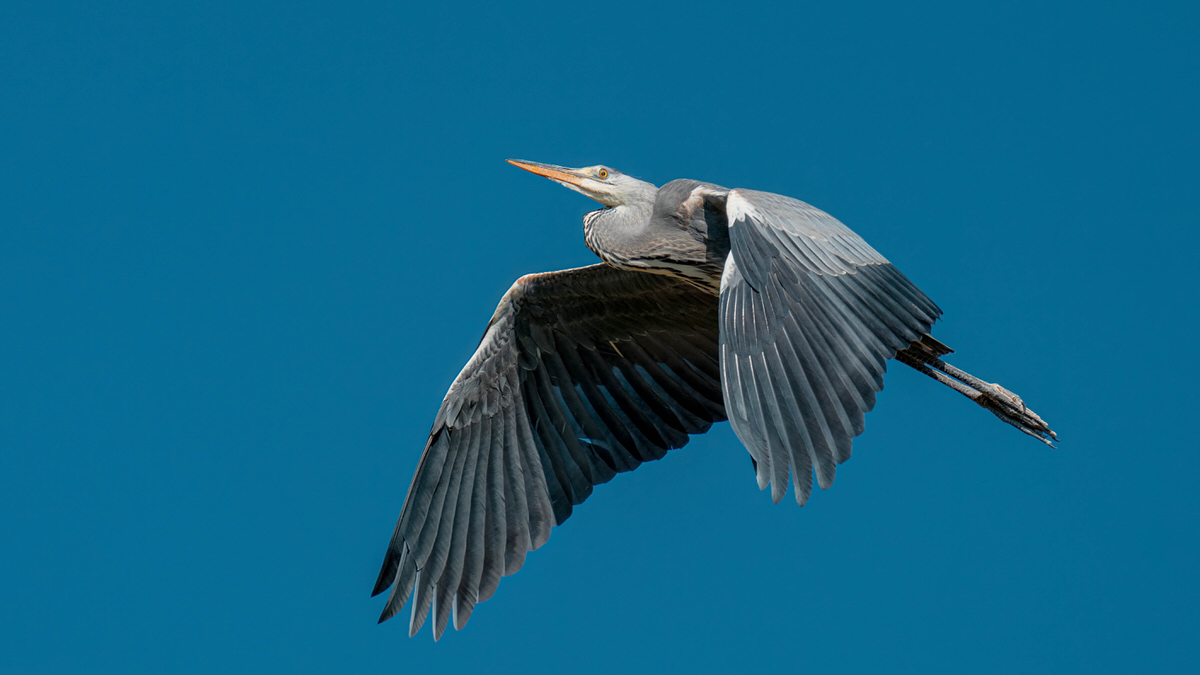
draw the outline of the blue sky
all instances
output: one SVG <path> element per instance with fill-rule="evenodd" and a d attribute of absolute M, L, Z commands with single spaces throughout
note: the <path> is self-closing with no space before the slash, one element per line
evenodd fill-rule
<path fill-rule="evenodd" d="M 1182 672 L 1198 668 L 1196 360 L 1198 85 L 1194 3 L 803 4 L 589 3 L 408 6 L 403 3 L 75 3 L 9 1 L 0 12 L 0 539 L 2 672 L 489 672 L 706 670 L 780 672 Z M 758 492 L 747 455 L 725 424 L 681 450 L 601 487 L 457 633 L 408 639 L 403 620 L 374 625 L 382 603 L 368 594 L 433 415 L 503 292 L 520 274 L 592 263 L 579 222 L 591 201 L 502 163 L 508 156 L 569 165 L 604 163 L 658 184 L 681 176 L 793 195 L 835 214 L 887 256 L 946 310 L 934 335 L 958 350 L 956 364 L 1017 391 L 1061 433 L 1060 450 L 1044 448 L 929 380 L 895 364 L 851 460 L 803 509 Z"/>

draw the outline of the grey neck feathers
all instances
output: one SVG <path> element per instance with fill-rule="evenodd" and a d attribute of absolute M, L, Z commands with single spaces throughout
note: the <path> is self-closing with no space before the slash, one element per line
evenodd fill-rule
<path fill-rule="evenodd" d="M 719 279 L 729 247 L 724 212 L 725 188 L 696 181 L 682 180 L 671 182 L 659 189 L 651 189 L 619 206 L 588 213 L 584 218 L 586 244 L 604 261 L 619 268 L 658 273 L 685 279 L 707 288 L 719 285 Z"/>
<path fill-rule="evenodd" d="M 617 267 L 627 268 L 633 266 L 635 262 L 646 251 L 642 241 L 650 221 L 657 189 L 652 185 L 646 184 L 649 189 L 642 192 L 628 202 L 617 206 L 593 211 L 584 215 L 585 244 L 604 261 Z"/>

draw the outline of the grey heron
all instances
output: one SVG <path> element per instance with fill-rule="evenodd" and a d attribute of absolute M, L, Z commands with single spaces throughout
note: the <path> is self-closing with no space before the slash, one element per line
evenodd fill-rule
<path fill-rule="evenodd" d="M 942 310 L 859 236 L 825 212 L 790 197 L 682 179 L 658 187 L 602 165 L 576 169 L 512 159 L 509 163 L 555 181 L 604 205 L 583 217 L 586 245 L 602 260 L 601 264 L 520 277 L 502 297 L 473 356 L 454 380 L 437 413 L 374 588 L 374 595 L 392 588 L 379 621 L 390 619 L 411 599 L 410 635 L 415 635 L 432 611 L 434 638 L 440 638 L 452 614 L 456 630 L 464 627 L 476 603 L 491 598 L 502 577 L 513 573 L 598 485 L 684 444 L 726 418 L 752 458 L 758 485 L 778 504 L 791 484 L 800 506 L 810 498 L 814 474 L 819 487 L 828 489 L 882 388 L 887 359 L 893 358 L 958 391 L 1021 431 L 1050 445 L 1056 434 L 1012 392 L 969 375 L 942 360 L 951 350 L 928 334 Z"/>

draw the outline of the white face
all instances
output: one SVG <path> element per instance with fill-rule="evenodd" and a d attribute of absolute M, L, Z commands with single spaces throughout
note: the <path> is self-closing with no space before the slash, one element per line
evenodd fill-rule
<path fill-rule="evenodd" d="M 615 207 L 626 203 L 630 196 L 654 191 L 654 186 L 626 175 L 614 169 L 601 165 L 590 166 L 577 169 L 522 160 L 509 159 L 509 163 L 536 174 L 545 177 L 588 197 L 608 207 Z"/>

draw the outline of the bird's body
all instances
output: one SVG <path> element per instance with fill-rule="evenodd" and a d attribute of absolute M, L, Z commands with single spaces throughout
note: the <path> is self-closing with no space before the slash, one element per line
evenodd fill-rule
<path fill-rule="evenodd" d="M 702 194 L 710 190 L 724 190 L 715 186 L 685 179 L 669 182 L 660 189 L 643 182 L 628 198 L 629 202 L 590 212 L 584 216 L 585 243 L 604 262 L 620 269 L 663 274 L 680 278 L 711 289 L 714 294 L 719 291 L 720 278 L 728 251 L 727 229 L 722 222 L 710 238 Z"/>
<path fill-rule="evenodd" d="M 374 590 L 393 588 L 380 621 L 393 617 L 415 592 L 409 634 L 415 634 L 432 608 L 435 637 L 440 636 L 452 613 L 461 629 L 476 603 L 492 596 L 501 576 L 513 573 L 597 485 L 681 445 L 726 418 L 751 454 L 760 488 L 770 486 L 774 502 L 783 499 L 790 478 L 799 504 L 807 502 L 815 473 L 819 486 L 827 489 L 882 388 L 887 359 L 894 358 L 959 391 L 1023 432 L 1048 443 L 1055 434 L 1011 392 L 963 373 L 940 359 L 952 351 L 927 334 L 942 311 L 890 263 L 844 225 L 819 209 L 787 197 L 681 179 L 659 188 L 602 166 L 574 169 L 509 160 L 605 204 L 584 217 L 585 242 L 604 262 L 589 267 L 524 276 L 504 295 L 473 357 L 454 381 L 436 417 Z"/>

